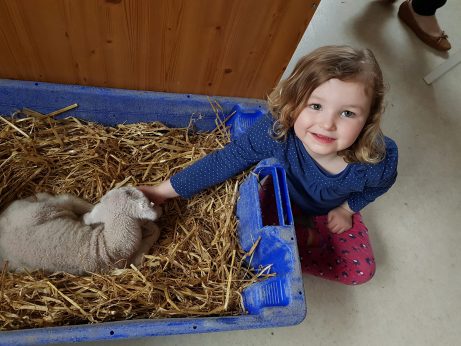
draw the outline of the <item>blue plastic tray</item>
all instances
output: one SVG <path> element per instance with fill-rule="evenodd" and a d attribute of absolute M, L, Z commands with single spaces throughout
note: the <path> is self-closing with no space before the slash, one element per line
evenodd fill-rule
<path fill-rule="evenodd" d="M 237 216 L 239 220 L 238 236 L 242 247 L 247 252 L 257 239 L 262 237 L 252 259 L 252 266 L 272 264 L 272 270 L 276 276 L 250 286 L 243 293 L 244 306 L 248 313 L 240 316 L 220 317 L 149 319 L 132 320 L 94 324 L 20 330 L 0 332 L 0 345 L 31 345 L 143 337 L 178 334 L 201 333 L 294 325 L 299 323 L 305 318 L 307 311 L 292 215 L 284 170 L 275 160 L 269 159 L 261 162 L 240 186 L 240 197 L 237 203 Z M 171 127 L 186 127 L 192 121 L 198 130 L 209 131 L 215 127 L 216 114 L 210 105 L 210 98 L 206 96 L 149 92 L 6 80 L 0 80 L 0 114 L 9 115 L 24 107 L 43 113 L 48 113 L 75 103 L 79 105 L 76 109 L 67 112 L 62 116 L 73 116 L 111 126 L 120 123 L 131 123 L 151 121 L 160 121 Z M 233 137 L 238 136 L 260 116 L 267 113 L 265 102 L 260 100 L 222 97 L 212 97 L 222 108 L 222 117 L 235 113 L 229 120 Z M 266 176 L 271 176 L 275 195 L 278 218 L 278 226 L 263 226 L 258 190 L 258 181 Z"/>

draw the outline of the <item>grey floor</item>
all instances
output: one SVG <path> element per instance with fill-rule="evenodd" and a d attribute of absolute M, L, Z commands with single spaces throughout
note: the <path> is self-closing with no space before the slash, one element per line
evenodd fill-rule
<path fill-rule="evenodd" d="M 397 8 L 401 0 L 393 6 L 380 1 L 354 0 L 322 0 L 312 21 L 293 59 L 319 46 L 330 44 L 349 44 L 372 49 L 380 62 L 389 86 L 388 103 L 383 126 L 386 134 L 397 141 L 400 152 L 399 176 L 395 186 L 385 195 L 363 211 L 364 218 L 370 230 L 378 267 L 376 275 L 372 281 L 362 286 L 350 287 L 308 276 L 304 280 L 310 315 L 300 325 L 282 328 L 149 338 L 145 339 L 87 343 L 80 345 L 131 345 L 136 346 L 159 345 L 367 345 L 461 345 L 461 228 L 461 111 L 461 64 L 428 86 L 422 78 L 447 58 L 425 46 L 396 18 Z M 451 55 L 461 49 L 461 33 L 459 21 L 461 17 L 461 1 L 451 0 L 437 13 L 440 22 L 449 35 L 453 46 Z"/>

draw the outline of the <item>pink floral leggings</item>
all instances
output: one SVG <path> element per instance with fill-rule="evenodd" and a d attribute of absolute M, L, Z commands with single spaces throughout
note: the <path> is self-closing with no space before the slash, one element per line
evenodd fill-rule
<path fill-rule="evenodd" d="M 302 270 L 303 272 L 349 285 L 357 285 L 367 282 L 373 277 L 376 268 L 373 253 L 366 226 L 363 224 L 361 214 L 356 212 L 353 216 L 353 224 L 351 229 L 340 234 L 332 233 L 327 226 L 327 215 L 308 217 L 296 205 L 292 205 L 295 229 Z M 262 216 L 264 225 L 274 225 L 278 224 L 274 192 L 270 180 L 263 180 L 259 187 L 259 194 Z"/>
<path fill-rule="evenodd" d="M 303 273 L 307 273 L 331 280 L 350 285 L 356 285 L 364 283 L 368 281 L 373 277 L 376 267 L 372 249 L 368 235 L 368 231 L 362 220 L 361 214 L 356 212 L 353 216 L 353 225 L 351 229 L 340 234 L 331 233 L 327 226 L 327 215 L 313 217 L 313 225 L 309 226 L 303 224 L 297 221 L 297 212 L 295 212 L 295 228 L 302 269 Z M 310 239 L 310 245 L 307 244 Z"/>

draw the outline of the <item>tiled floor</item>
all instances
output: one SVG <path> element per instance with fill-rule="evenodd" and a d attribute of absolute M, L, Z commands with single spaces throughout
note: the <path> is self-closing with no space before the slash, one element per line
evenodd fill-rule
<path fill-rule="evenodd" d="M 461 211 L 461 64 L 430 85 L 426 85 L 422 78 L 447 58 L 424 45 L 396 17 L 399 2 L 391 6 L 384 1 L 354 0 L 322 0 L 293 60 L 316 47 L 328 44 L 347 44 L 372 48 L 380 62 L 389 86 L 387 110 L 384 119 L 385 133 L 397 141 L 400 152 L 399 176 L 395 186 L 385 195 L 363 211 L 364 218 L 370 230 L 378 267 L 377 274 L 371 282 L 362 286 L 349 287 L 312 277 L 305 276 L 305 288 L 310 313 L 303 323 L 293 327 L 208 334 L 161 337 L 136 340 L 86 343 L 80 345 L 131 345 L 136 346 L 159 345 L 352 345 L 459 345 L 461 337 Z M 438 13 L 439 21 L 450 36 L 453 53 L 461 49 L 461 1 L 450 0 Z"/>

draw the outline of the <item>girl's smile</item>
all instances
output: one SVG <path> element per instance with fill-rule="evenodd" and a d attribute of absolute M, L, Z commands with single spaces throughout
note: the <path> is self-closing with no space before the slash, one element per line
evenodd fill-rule
<path fill-rule="evenodd" d="M 336 139 L 330 137 L 321 135 L 322 134 L 315 133 L 311 133 L 314 138 L 321 143 L 323 143 L 327 144 L 332 142 Z"/>
<path fill-rule="evenodd" d="M 294 123 L 294 130 L 296 135 L 302 142 L 304 146 L 310 155 L 322 165 L 322 162 L 340 159 L 343 162 L 342 158 L 336 155 L 340 151 L 349 148 L 355 141 L 359 135 L 367 119 L 370 109 L 371 99 L 367 94 L 363 83 L 358 81 L 342 81 L 338 79 L 330 79 L 319 86 L 311 93 L 306 106 L 300 113 Z"/>

